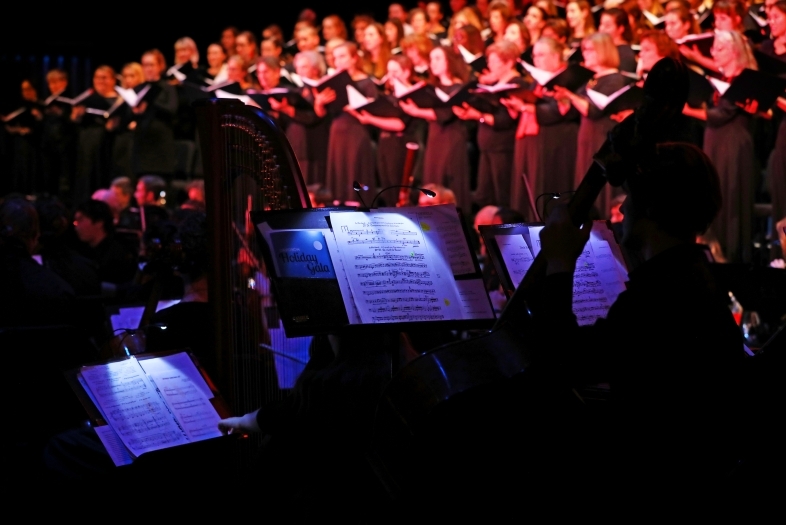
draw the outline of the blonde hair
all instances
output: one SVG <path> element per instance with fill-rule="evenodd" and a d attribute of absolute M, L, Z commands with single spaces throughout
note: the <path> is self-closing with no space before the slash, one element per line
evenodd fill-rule
<path fill-rule="evenodd" d="M 584 41 L 589 41 L 592 45 L 597 55 L 598 64 L 604 67 L 611 68 L 619 68 L 620 59 L 618 49 L 614 44 L 611 36 L 605 33 L 595 33 L 585 38 Z"/>
<path fill-rule="evenodd" d="M 145 80 L 142 65 L 136 62 L 131 62 L 124 65 L 121 72 L 125 72 L 127 70 L 131 70 L 136 78 L 138 82 L 136 83 L 139 84 L 144 83 Z M 124 85 L 123 87 L 125 88 L 129 87 Z"/>
<path fill-rule="evenodd" d="M 455 19 L 462 15 L 468 22 L 468 25 L 474 26 L 479 31 L 483 31 L 483 25 L 475 10 L 469 7 L 464 7 L 454 14 L 450 21 L 450 24 L 448 28 L 448 39 L 452 42 L 454 31 L 455 31 L 454 24 Z"/>
<path fill-rule="evenodd" d="M 195 68 L 198 66 L 199 58 L 199 52 L 197 46 L 195 42 L 192 38 L 188 37 L 182 37 L 175 42 L 174 47 L 176 51 L 180 47 L 191 49 L 191 55 L 189 60 Z"/>
<path fill-rule="evenodd" d="M 715 40 L 729 44 L 735 56 L 737 66 L 744 69 L 745 68 L 757 70 L 758 66 L 754 57 L 752 51 L 745 38 L 742 34 L 736 31 L 728 31 L 724 30 L 715 32 Z"/>

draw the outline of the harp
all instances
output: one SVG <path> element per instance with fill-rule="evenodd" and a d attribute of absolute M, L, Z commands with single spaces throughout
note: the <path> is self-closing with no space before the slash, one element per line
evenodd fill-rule
<path fill-rule="evenodd" d="M 271 348 L 270 328 L 278 326 L 277 312 L 268 287 L 262 260 L 250 216 L 252 211 L 310 208 L 310 201 L 297 161 L 286 137 L 269 116 L 236 100 L 201 100 L 194 104 L 204 167 L 209 236 L 212 248 L 209 278 L 209 294 L 216 337 L 215 344 L 218 386 L 236 414 L 242 414 L 283 397 L 274 365 L 274 351 L 287 354 L 289 340 L 279 343 L 276 349 Z"/>

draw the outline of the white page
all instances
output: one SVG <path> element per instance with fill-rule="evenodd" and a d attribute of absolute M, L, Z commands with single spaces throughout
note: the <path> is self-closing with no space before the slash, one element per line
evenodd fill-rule
<path fill-rule="evenodd" d="M 496 235 L 495 239 L 499 248 L 502 258 L 508 273 L 515 288 L 517 288 L 534 261 L 534 257 L 522 234 L 515 234 L 513 235 Z"/>
<path fill-rule="evenodd" d="M 343 256 L 334 235 L 331 231 L 327 230 L 325 234 L 325 238 L 328 250 L 331 256 L 331 259 L 341 292 L 343 301 L 346 307 L 348 319 L 350 324 L 361 324 L 362 320 L 349 284 L 349 278 L 346 270 Z"/>
<path fill-rule="evenodd" d="M 562 68 L 556 72 L 551 72 L 538 68 L 531 64 L 523 60 L 518 60 L 521 64 L 530 74 L 537 83 L 542 86 L 546 84 L 558 75 L 563 72 L 566 68 Z"/>
<path fill-rule="evenodd" d="M 377 212 L 330 213 L 334 235 L 342 257 L 352 293 L 363 323 L 409 322 L 459 319 L 463 318 L 452 275 L 446 261 L 429 251 L 415 211 L 403 209 L 396 213 Z"/>
<path fill-rule="evenodd" d="M 127 360 L 83 368 L 81 374 L 106 418 L 107 422 L 112 425 L 123 442 L 133 455 L 138 456 L 142 453 L 187 443 L 186 436 L 176 423 L 163 401 L 135 358 Z"/>
<path fill-rule="evenodd" d="M 210 401 L 214 396 L 209 387 L 189 356 L 184 352 L 173 355 L 143 360 L 139 363 L 153 382 L 171 409 L 173 414 L 188 437 L 189 441 L 198 441 L 223 435 L 218 428 L 220 417 Z"/>
<path fill-rule="evenodd" d="M 715 88 L 719 92 L 722 97 L 730 86 L 730 83 L 717 79 L 713 77 L 707 77 L 707 78 Z"/>
<path fill-rule="evenodd" d="M 485 284 L 481 278 L 474 279 L 464 279 L 455 281 L 463 314 L 465 319 L 489 319 L 495 317 L 488 295 L 485 288 Z"/>
<path fill-rule="evenodd" d="M 608 96 L 591 89 L 586 89 L 588 97 L 599 109 L 603 110 L 614 100 L 629 90 L 635 84 L 630 84 Z"/>
<path fill-rule="evenodd" d="M 474 55 L 467 49 L 464 46 L 460 45 L 458 47 L 462 57 L 467 64 L 470 64 L 482 56 L 482 53 Z"/>
<path fill-rule="evenodd" d="M 129 329 L 134 330 L 138 329 L 144 313 L 144 306 L 135 307 L 119 308 L 118 314 L 110 316 L 110 320 L 113 331 L 117 331 L 121 329 Z M 175 300 L 165 300 L 159 301 L 156 307 L 156 312 L 179 303 L 180 299 Z"/>
<path fill-rule="evenodd" d="M 591 325 L 599 318 L 605 318 L 609 309 L 620 293 L 625 290 L 625 278 L 620 272 L 620 267 L 624 268 L 624 263 L 618 260 L 619 249 L 614 241 L 616 251 L 612 248 L 609 241 L 603 237 L 607 234 L 614 236 L 608 229 L 604 221 L 595 221 L 589 239 L 577 261 L 573 282 L 573 296 L 572 307 L 579 325 Z M 540 251 L 540 240 L 539 236 L 543 226 L 529 227 L 532 244 L 532 252 L 535 257 Z"/>
<path fill-rule="evenodd" d="M 527 229 L 529 229 L 530 237 L 531 244 L 529 246 L 532 252 L 533 257 L 538 257 L 536 256 L 540 253 L 541 247 L 540 232 L 543 230 L 544 226 L 531 226 Z"/>
<path fill-rule="evenodd" d="M 439 88 L 435 88 L 435 92 L 437 96 L 443 103 L 447 102 L 450 98 L 450 95 L 449 95 L 445 92 Z"/>
<path fill-rule="evenodd" d="M 353 109 L 357 109 L 367 105 L 370 101 L 355 88 L 351 85 L 347 85 L 346 90 L 349 106 Z"/>
<path fill-rule="evenodd" d="M 476 270 L 470 249 L 467 242 L 456 207 L 452 204 L 410 208 L 408 213 L 415 211 L 417 215 L 419 224 L 424 234 L 427 249 L 433 253 L 440 253 L 446 256 L 452 275 L 474 274 Z M 396 213 L 400 212 L 402 208 L 396 208 Z M 386 210 L 383 207 L 380 211 Z"/>
<path fill-rule="evenodd" d="M 573 281 L 573 297 L 572 308 L 580 326 L 593 324 L 599 317 L 605 317 L 611 304 L 603 286 L 590 243 L 588 241 L 577 261 Z"/>
<path fill-rule="evenodd" d="M 116 466 L 122 466 L 131 464 L 133 459 L 128 450 L 123 444 L 120 438 L 110 425 L 104 425 L 93 428 L 107 451 L 110 457 Z"/>

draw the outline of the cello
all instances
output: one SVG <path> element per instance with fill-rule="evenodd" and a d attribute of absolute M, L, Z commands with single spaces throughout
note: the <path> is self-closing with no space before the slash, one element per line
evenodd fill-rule
<path fill-rule="evenodd" d="M 599 418 L 587 416 L 582 403 L 562 380 L 537 367 L 539 355 L 528 305 L 536 285 L 546 276 L 546 260 L 539 254 L 490 333 L 477 338 L 433 349 L 402 367 L 387 386 L 378 406 L 371 439 L 370 461 L 391 498 L 406 502 L 418 498 L 423 476 L 439 473 L 436 483 L 429 484 L 430 493 L 437 489 L 441 497 L 464 498 L 514 496 L 536 485 L 554 483 L 565 473 L 577 471 L 574 464 L 591 454 L 592 444 L 571 438 L 599 425 Z M 617 187 L 642 170 L 659 142 L 669 140 L 675 118 L 681 113 L 688 93 L 687 68 L 678 61 L 667 58 L 655 64 L 644 85 L 645 103 L 612 130 L 567 207 L 572 221 L 577 227 L 585 222 L 594 201 L 607 182 Z M 509 471 L 534 473 L 527 484 L 494 482 L 496 475 Z M 537 451 L 548 448 L 552 454 L 539 458 Z M 532 428 L 521 428 L 528 422 L 534 423 Z M 552 453 L 556 450 L 565 451 L 564 455 Z M 544 432 L 544 425 L 555 426 Z"/>

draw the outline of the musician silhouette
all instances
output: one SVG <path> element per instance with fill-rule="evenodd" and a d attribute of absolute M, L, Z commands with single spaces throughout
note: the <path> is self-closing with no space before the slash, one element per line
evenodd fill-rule
<path fill-rule="evenodd" d="M 608 316 L 591 326 L 579 327 L 572 309 L 573 275 L 578 257 L 590 235 L 590 224 L 575 228 L 563 203 L 554 207 L 541 234 L 543 254 L 548 263 L 546 278 L 538 284 L 529 304 L 538 330 L 550 346 L 545 362 L 569 378 L 574 386 L 603 382 L 610 384 L 612 415 L 608 441 L 610 457 L 614 459 L 610 476 L 623 487 L 636 480 L 662 493 L 667 478 L 669 488 L 689 488 L 698 483 L 720 483 L 733 470 L 738 456 L 735 446 L 737 425 L 735 388 L 744 356 L 742 336 L 726 304 L 727 294 L 716 288 L 703 250 L 695 242 L 696 235 L 704 232 L 722 207 L 718 174 L 702 150 L 685 143 L 658 144 L 653 160 L 629 176 L 624 186 L 627 196 L 620 210 L 624 213 L 622 246 L 638 264 L 631 264 L 627 289 L 610 308 Z"/>

